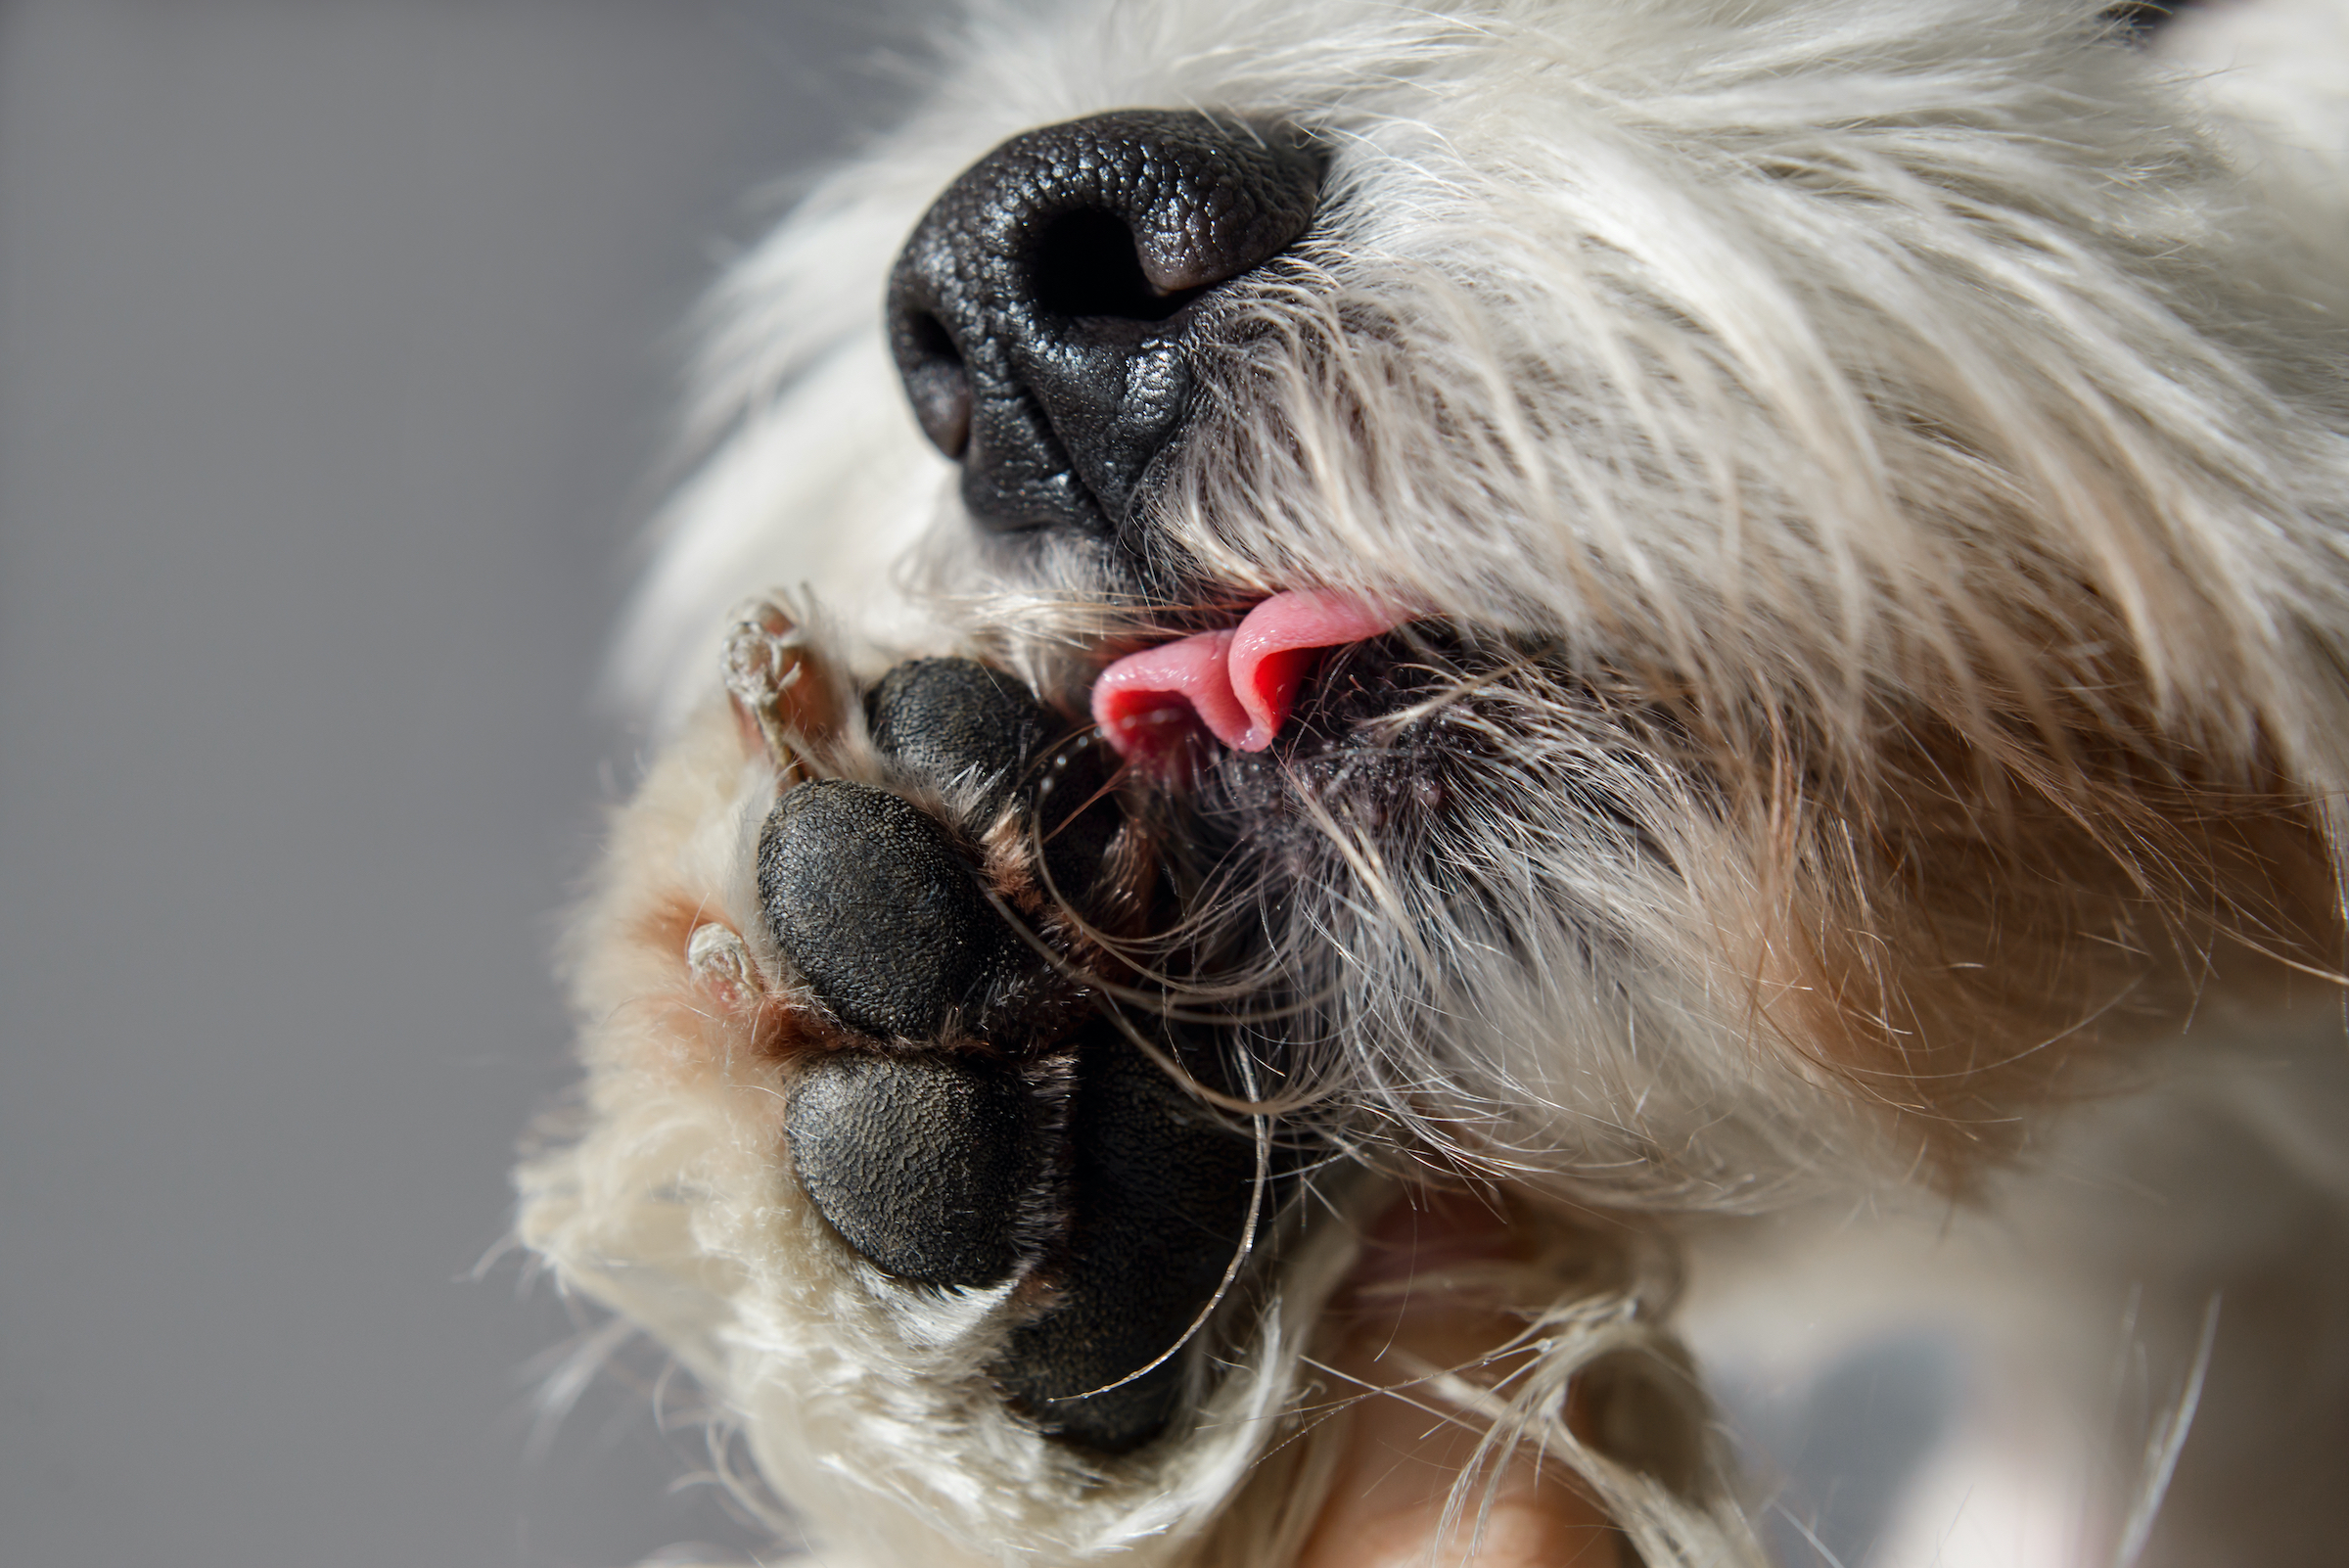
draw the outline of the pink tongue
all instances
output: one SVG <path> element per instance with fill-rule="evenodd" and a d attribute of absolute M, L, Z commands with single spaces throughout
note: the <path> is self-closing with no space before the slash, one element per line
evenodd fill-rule
<path fill-rule="evenodd" d="M 1257 605 L 1235 628 L 1203 633 L 1126 656 L 1105 669 L 1093 689 L 1092 712 L 1102 733 L 1122 756 L 1147 762 L 1177 753 L 1195 723 L 1237 751 L 1264 751 L 1289 716 L 1297 689 L 1317 651 L 1376 637 L 1413 618 L 1335 589 L 1305 589 L 1278 593 Z"/>

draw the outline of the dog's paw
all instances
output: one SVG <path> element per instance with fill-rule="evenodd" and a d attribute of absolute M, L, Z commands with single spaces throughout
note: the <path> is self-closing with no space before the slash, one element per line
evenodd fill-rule
<path fill-rule="evenodd" d="M 1179 1354 L 1247 1251 L 1270 1166 L 1248 1123 L 1204 1104 L 1196 1088 L 1228 1089 L 1209 1051 L 1137 1026 L 1109 1000 L 1134 978 L 1115 956 L 1119 937 L 1145 921 L 1156 895 L 1147 843 L 1118 806 L 1104 754 L 1012 676 L 966 659 L 927 659 L 897 666 L 861 696 L 863 747 L 849 724 L 828 738 L 773 720 L 783 692 L 736 684 L 737 707 L 774 755 L 787 779 L 757 837 L 756 903 L 778 964 L 785 1014 L 765 1037 L 786 1058 L 782 1148 L 794 1179 L 840 1241 L 898 1287 L 916 1292 L 1006 1290 L 1004 1334 L 985 1369 L 1009 1406 L 1047 1433 L 1099 1453 L 1128 1453 L 1163 1432 L 1178 1406 L 1191 1362 Z M 773 618 L 744 623 L 773 636 Z"/>

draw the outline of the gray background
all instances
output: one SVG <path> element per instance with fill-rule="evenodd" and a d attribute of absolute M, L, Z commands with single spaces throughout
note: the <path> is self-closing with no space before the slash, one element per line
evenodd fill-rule
<path fill-rule="evenodd" d="M 568 1081 L 564 1018 L 547 974 L 557 910 L 588 856 L 599 804 L 630 770 L 628 740 L 592 712 L 593 666 L 624 580 L 624 541 L 653 495 L 688 306 L 718 254 L 757 231 L 748 194 L 885 112 L 891 92 L 840 68 L 881 34 L 843 6 L 571 0 L 0 0 L 0 1565 L 50 1568 L 626 1564 L 668 1544 L 741 1535 L 708 1486 L 669 1496 L 668 1481 L 704 1457 L 697 1434 L 663 1435 L 644 1386 L 605 1379 L 532 1450 L 533 1359 L 574 1332 L 564 1309 L 509 1258 L 474 1273 L 508 1222 L 507 1166 L 518 1131 Z"/>

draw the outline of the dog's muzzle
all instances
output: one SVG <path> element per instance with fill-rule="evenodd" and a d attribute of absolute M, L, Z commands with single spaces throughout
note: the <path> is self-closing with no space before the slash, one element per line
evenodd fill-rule
<path fill-rule="evenodd" d="M 998 532 L 1063 529 L 1116 539 L 1189 412 L 1202 324 L 1218 295 L 1278 255 L 1304 233 L 1316 208 L 1322 161 L 1304 133 L 1289 125 L 1220 121 L 1192 112 L 1124 111 L 1042 128 L 1005 142 L 951 184 L 919 223 L 893 272 L 888 304 L 891 345 L 917 416 L 929 438 L 962 465 L 962 499 L 980 526 Z"/>

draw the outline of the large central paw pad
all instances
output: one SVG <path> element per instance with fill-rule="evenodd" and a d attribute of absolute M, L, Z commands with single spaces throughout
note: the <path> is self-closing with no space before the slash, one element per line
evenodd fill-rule
<path fill-rule="evenodd" d="M 884 1038 L 922 1039 L 938 1036 L 959 1009 L 982 1000 L 986 985 L 1006 966 L 1010 935 L 991 912 L 970 866 L 944 826 L 906 800 L 875 788 L 840 780 L 817 780 L 788 792 L 770 818 L 760 844 L 759 874 L 761 901 L 782 949 L 825 1006 L 850 1028 Z"/>
<path fill-rule="evenodd" d="M 879 1270 L 916 1289 L 1012 1287 L 1013 1323 L 990 1372 L 1004 1398 L 1046 1432 L 1104 1453 L 1130 1451 L 1165 1429 L 1204 1358 L 1188 1347 L 1246 1248 L 1270 1166 L 1247 1121 L 1210 1108 L 1166 1063 L 1220 1090 L 1231 1085 L 1211 1051 L 1155 1037 L 1147 1052 L 1103 1005 L 1104 988 L 1124 978 L 1104 935 L 1145 919 L 1156 876 L 1144 844 L 1114 803 L 1102 753 L 1011 677 L 968 660 L 922 660 L 894 669 L 866 696 L 867 724 L 887 787 L 829 776 L 786 789 L 760 833 L 757 871 L 761 909 L 776 945 L 821 1016 L 792 1079 L 783 1130 L 799 1184 L 839 1237 Z"/>

